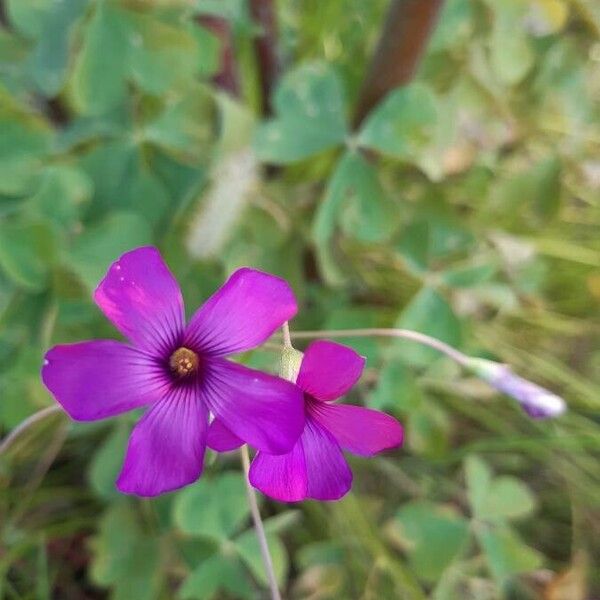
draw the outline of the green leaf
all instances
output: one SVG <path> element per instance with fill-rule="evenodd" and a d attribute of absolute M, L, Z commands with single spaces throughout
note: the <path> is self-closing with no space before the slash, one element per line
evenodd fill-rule
<path fill-rule="evenodd" d="M 418 83 L 391 92 L 370 115 L 360 131 L 358 142 L 362 147 L 373 149 L 387 155 L 407 162 L 414 163 L 420 154 L 429 144 L 433 137 L 438 116 L 437 104 L 435 97 L 429 88 L 422 84 Z"/>
<path fill-rule="evenodd" d="M 438 270 L 441 264 L 452 259 L 465 256 L 467 252 L 473 245 L 473 234 L 457 221 L 455 217 L 442 210 L 436 208 L 432 210 L 424 208 L 418 217 L 406 226 L 399 235 L 399 241 L 396 247 L 411 272 L 420 277 L 429 272 Z"/>
<path fill-rule="evenodd" d="M 11 25 L 27 38 L 37 38 L 42 31 L 44 20 L 50 4 L 49 0 L 7 0 L 7 13 Z"/>
<path fill-rule="evenodd" d="M 243 522 L 247 519 L 249 512 L 246 496 L 245 484 L 240 473 L 226 473 L 212 478 L 204 477 L 195 484 L 184 489 L 176 498 L 173 510 L 173 518 L 176 525 L 184 532 L 191 535 L 199 535 L 219 540 L 226 540 L 239 529 Z"/>
<path fill-rule="evenodd" d="M 62 228 L 67 229 L 72 229 L 80 219 L 80 215 L 83 204 L 89 201 L 92 193 L 92 184 L 88 177 L 79 169 L 65 165 L 52 165 L 44 170 L 40 178 L 39 188 L 29 201 L 29 208 L 36 216 L 44 218 Z"/>
<path fill-rule="evenodd" d="M 388 363 L 380 371 L 377 385 L 369 397 L 369 406 L 379 410 L 391 410 L 409 414 L 419 408 L 422 400 L 422 392 L 410 370 L 403 362 L 395 360 Z"/>
<path fill-rule="evenodd" d="M 497 528 L 485 528 L 477 532 L 478 538 L 484 551 L 491 570 L 494 576 L 499 579 L 519 573 L 531 571 L 539 567 L 541 563 L 541 556 L 537 551 L 524 544 L 513 530 L 507 527 L 499 527 Z"/>
<path fill-rule="evenodd" d="M 13 195 L 29 194 L 35 187 L 39 173 L 42 160 L 49 152 L 51 138 L 47 126 L 42 120 L 24 115 L 15 114 L 10 109 L 6 110 L 4 104 L 4 98 L 0 95 L 0 129 L 2 133 L 2 142 L 0 146 L 0 194 Z"/>
<path fill-rule="evenodd" d="M 492 479 L 492 473 L 486 464 L 478 456 L 471 455 L 466 458 L 464 466 L 466 478 L 468 497 L 473 513 L 477 514 L 480 509 L 483 505 L 487 496 Z"/>
<path fill-rule="evenodd" d="M 346 233 L 364 242 L 382 242 L 389 238 L 397 223 L 397 211 L 380 184 L 376 171 L 359 153 L 349 152 L 342 157 L 330 179 L 325 196 L 316 213 L 312 229 L 321 267 L 325 275 L 330 281 L 335 282 L 341 278 L 330 248 L 331 240 L 335 234 L 336 225 L 341 224 Z"/>
<path fill-rule="evenodd" d="M 55 96 L 61 89 L 65 81 L 69 59 L 70 36 L 73 25 L 82 14 L 89 0 L 62 0 L 58 2 L 51 2 L 44 15 L 37 43 L 29 60 L 29 69 L 33 79 L 42 93 L 47 96 Z"/>
<path fill-rule="evenodd" d="M 515 478 L 507 476 L 495 478 L 491 485 L 487 489 L 487 493 L 479 507 L 477 515 L 480 519 L 496 520 L 513 519 L 526 516 L 532 512 L 535 507 L 535 500 L 528 488 L 522 482 Z"/>
<path fill-rule="evenodd" d="M 443 282 L 451 287 L 462 288 L 470 288 L 489 281 L 497 272 L 497 267 L 493 264 L 485 263 L 483 264 L 471 264 L 452 268 L 444 271 L 441 275 Z"/>
<path fill-rule="evenodd" d="M 126 502 L 111 505 L 100 521 L 98 535 L 93 539 L 94 559 L 91 569 L 91 575 L 96 584 L 113 586 L 113 600 L 154 600 L 157 596 L 162 577 L 159 540 L 142 532 L 135 515 Z"/>
<path fill-rule="evenodd" d="M 412 299 L 402 312 L 394 326 L 398 328 L 403 328 L 415 330 L 437 338 L 453 346 L 459 346 L 461 339 L 461 325 L 449 304 L 439 293 L 428 287 L 423 287 Z M 394 352 L 396 356 L 400 356 L 410 364 L 423 366 L 440 357 L 440 353 L 432 349 L 407 340 L 403 340 L 394 342 Z"/>
<path fill-rule="evenodd" d="M 329 67 L 319 63 L 302 65 L 290 72 L 282 79 L 274 95 L 275 118 L 261 125 L 255 134 L 254 147 L 260 160 L 274 164 L 284 164 L 301 160 L 339 144 L 345 139 L 347 132 L 345 120 L 345 102 L 342 86 L 335 72 Z"/>
<path fill-rule="evenodd" d="M 182 600 L 210 600 L 221 590 L 226 590 L 234 594 L 236 598 L 252 598 L 253 594 L 247 577 L 240 563 L 232 558 L 220 555 L 215 555 L 203 561 L 185 580 L 178 593 L 178 597 Z"/>
<path fill-rule="evenodd" d="M 168 103 L 163 111 L 145 125 L 142 133 L 143 139 L 153 143 L 168 151 L 194 158 L 194 163 L 204 150 L 211 139 L 210 115 L 214 107 L 213 99 L 207 95 L 206 90 L 198 88 L 193 95 L 185 95 L 181 99 Z"/>
<path fill-rule="evenodd" d="M 269 582 L 263 562 L 260 547 L 256 533 L 254 529 L 250 529 L 235 539 L 235 544 L 241 558 L 248 567 L 254 576 L 262 585 L 267 586 Z M 267 539 L 277 581 L 282 585 L 286 578 L 289 565 L 287 554 L 284 546 L 280 539 L 275 534 L 267 534 Z"/>
<path fill-rule="evenodd" d="M 142 89 L 151 94 L 159 95 L 183 86 L 189 86 L 198 74 L 200 66 L 200 51 L 197 38 L 189 31 L 181 27 L 175 27 L 156 18 L 150 13 L 132 12 L 128 14 L 128 27 L 131 43 L 129 51 L 129 69 L 134 80 Z"/>
<path fill-rule="evenodd" d="M 556 216 L 560 208 L 562 192 L 561 180 L 562 166 L 560 159 L 555 156 L 549 156 L 523 170 L 512 174 L 507 178 L 499 180 L 492 192 L 492 200 L 498 211 L 521 212 L 524 208 L 530 210 L 544 221 Z"/>
<path fill-rule="evenodd" d="M 42 290 L 46 285 L 49 271 L 57 256 L 57 241 L 54 232 L 47 222 L 14 223 L 6 222 L 0 223 L 0 267 L 10 279 L 18 285 L 31 290 Z"/>
<path fill-rule="evenodd" d="M 123 425 L 119 424 L 113 430 L 100 447 L 95 453 L 90 465 L 89 472 L 89 481 L 91 486 L 98 495 L 105 498 L 115 498 L 119 497 L 119 493 L 115 486 L 115 482 L 122 466 L 129 435 L 129 428 Z"/>
<path fill-rule="evenodd" d="M 449 447 L 449 431 L 450 425 L 448 416 L 442 408 L 430 402 L 422 402 L 419 408 L 409 413 L 406 428 L 407 445 L 414 453 L 430 459 L 441 459 L 447 454 Z"/>
<path fill-rule="evenodd" d="M 366 328 L 380 326 L 377 312 L 373 307 L 363 306 L 338 306 L 329 313 L 323 327 L 325 329 L 344 329 L 356 327 L 357 323 Z M 368 366 L 372 366 L 377 365 L 380 357 L 380 349 L 376 340 L 372 338 L 358 336 L 344 338 L 343 343 L 351 347 L 359 354 L 366 357 Z"/>
<path fill-rule="evenodd" d="M 94 289 L 105 273 L 108 266 L 125 252 L 134 248 L 150 244 L 152 240 L 150 229 L 146 221 L 136 214 L 125 212 L 114 212 L 110 216 L 86 230 L 77 238 L 71 250 L 65 258 L 66 262 L 72 269 L 90 289 Z"/>
<path fill-rule="evenodd" d="M 495 13 L 490 45 L 490 63 L 496 75 L 500 81 L 508 85 L 516 85 L 527 75 L 534 63 L 534 56 L 524 29 L 524 16 L 527 5 L 519 0 L 506 0 L 501 3 L 489 2 Z"/>
<path fill-rule="evenodd" d="M 82 113 L 93 115 L 102 114 L 113 108 L 124 100 L 126 93 L 126 80 L 129 58 L 129 34 L 123 11 L 106 2 L 101 2 L 97 6 L 83 37 L 83 47 L 78 55 L 71 83 L 74 102 Z"/>
<path fill-rule="evenodd" d="M 464 550 L 469 534 L 468 522 L 451 508 L 444 507 L 425 501 L 416 501 L 405 505 L 397 512 L 396 522 L 400 528 L 401 541 L 407 546 L 412 567 L 420 577 L 428 581 L 436 581 L 451 562 Z"/>
<path fill-rule="evenodd" d="M 528 488 L 520 481 L 514 477 L 504 476 L 493 478 L 491 472 L 485 463 L 475 456 L 469 456 L 465 462 L 466 479 L 468 488 L 469 499 L 474 516 L 478 519 L 490 521 L 503 521 L 507 519 L 513 519 L 525 516 L 531 513 L 535 507 L 535 500 Z"/>

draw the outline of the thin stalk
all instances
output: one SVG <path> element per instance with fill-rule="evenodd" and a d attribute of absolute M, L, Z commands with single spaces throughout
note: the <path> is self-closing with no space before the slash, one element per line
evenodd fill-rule
<path fill-rule="evenodd" d="M 442 341 L 430 336 L 416 331 L 404 329 L 380 328 L 363 328 L 361 329 L 321 330 L 303 331 L 294 331 L 294 337 L 298 339 L 308 339 L 324 337 L 332 338 L 339 337 L 389 337 L 407 339 L 432 348 L 445 355 L 463 367 L 467 367 L 469 359 L 466 355 Z M 284 345 L 285 343 L 285 331 L 284 333 Z"/>
<path fill-rule="evenodd" d="M 35 413 L 19 424 L 16 428 L 12 430 L 0 444 L 0 455 L 7 451 L 16 439 L 25 431 L 39 422 L 43 420 L 49 415 L 60 412 L 63 409 L 58 405 L 52 405 Z"/>
<path fill-rule="evenodd" d="M 254 489 L 250 483 L 249 476 L 250 461 L 247 446 L 243 445 L 240 450 L 241 459 L 245 476 L 247 495 L 256 533 L 259 543 L 262 557 L 269 582 L 272 600 L 281 600 L 281 596 L 279 590 L 276 579 L 272 560 L 263 524 L 258 505 L 256 494 Z"/>

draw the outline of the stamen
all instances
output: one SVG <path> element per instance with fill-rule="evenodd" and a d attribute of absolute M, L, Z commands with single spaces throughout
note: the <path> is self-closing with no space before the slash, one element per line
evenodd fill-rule
<path fill-rule="evenodd" d="M 197 372 L 199 364 L 199 357 L 195 352 L 185 347 L 180 347 L 172 354 L 169 360 L 169 366 L 174 375 L 181 378 L 187 377 Z"/>

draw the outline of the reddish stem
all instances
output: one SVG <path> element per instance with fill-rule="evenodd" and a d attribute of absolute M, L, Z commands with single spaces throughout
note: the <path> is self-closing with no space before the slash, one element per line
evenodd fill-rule
<path fill-rule="evenodd" d="M 221 45 L 221 52 L 218 72 L 213 76 L 212 80 L 215 85 L 221 89 L 228 92 L 235 97 L 239 97 L 240 93 L 240 86 L 238 74 L 236 66 L 233 44 L 233 38 L 230 25 L 228 21 L 221 17 L 210 15 L 202 15 L 197 18 L 199 23 L 205 27 L 219 38 Z"/>
<path fill-rule="evenodd" d="M 251 15 L 254 22 L 260 27 L 260 31 L 256 36 L 254 43 L 262 96 L 262 111 L 264 115 L 272 115 L 272 93 L 280 74 L 281 66 L 278 50 L 278 33 L 276 8 L 273 0 L 250 0 L 249 5 Z"/>
<path fill-rule="evenodd" d="M 373 107 L 377 105 L 384 96 L 393 89 L 408 83 L 414 75 L 438 16 L 444 0 L 392 0 L 385 21 L 382 33 L 360 92 L 354 119 L 354 127 L 358 128 Z"/>

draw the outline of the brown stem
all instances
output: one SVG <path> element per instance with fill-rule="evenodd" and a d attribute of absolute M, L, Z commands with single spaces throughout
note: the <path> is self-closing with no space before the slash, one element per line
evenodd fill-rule
<path fill-rule="evenodd" d="M 0 23 L 3 27 L 8 28 L 9 24 L 7 14 L 7 10 L 5 0 L 0 0 Z"/>
<path fill-rule="evenodd" d="M 235 97 L 239 97 L 240 93 L 240 86 L 238 74 L 235 61 L 235 57 L 233 45 L 233 38 L 230 25 L 228 21 L 221 17 L 210 15 L 202 15 L 197 18 L 198 22 L 219 38 L 221 45 L 221 51 L 218 71 L 212 78 L 214 84 L 219 88 L 229 93 Z"/>
<path fill-rule="evenodd" d="M 382 33 L 360 92 L 353 123 L 357 129 L 374 106 L 391 90 L 408 83 L 414 75 L 438 16 L 444 0 L 391 0 Z"/>
<path fill-rule="evenodd" d="M 260 32 L 256 35 L 254 44 L 262 96 L 262 113 L 267 116 L 272 114 L 272 93 L 280 74 L 281 66 L 278 50 L 278 33 L 276 9 L 274 0 L 250 0 L 249 5 L 251 15 L 253 20 L 260 28 Z"/>

